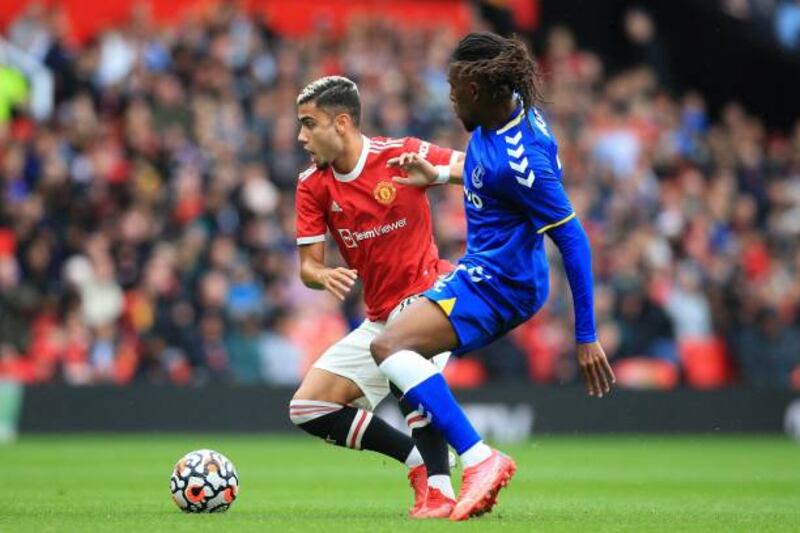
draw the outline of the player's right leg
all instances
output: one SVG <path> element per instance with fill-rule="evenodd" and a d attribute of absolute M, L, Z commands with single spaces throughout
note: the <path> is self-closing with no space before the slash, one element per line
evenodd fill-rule
<path fill-rule="evenodd" d="M 369 449 L 388 456 L 406 464 L 409 468 L 408 477 L 414 492 L 413 515 L 425 504 L 428 489 L 427 472 L 421 455 L 411 438 L 372 413 L 377 404 L 389 393 L 389 384 L 373 361 L 369 351 L 369 343 L 383 329 L 381 324 L 365 321 L 361 326 L 332 346 L 320 357 L 305 378 L 290 404 L 290 418 L 299 428 L 330 443 L 355 449 Z"/>
<path fill-rule="evenodd" d="M 301 429 L 332 444 L 357 450 L 368 449 L 393 458 L 411 468 L 422 465 L 423 461 L 411 438 L 388 424 L 369 410 L 351 405 L 365 395 L 353 381 L 346 378 L 318 368 L 311 368 L 290 403 L 289 412 L 291 421 Z"/>
<path fill-rule="evenodd" d="M 467 272 L 456 272 L 425 295 L 429 298 L 416 302 L 387 327 L 372 343 L 371 352 L 380 369 L 404 394 L 404 399 L 413 406 L 424 410 L 460 455 L 464 466 L 464 479 L 458 501 L 451 518 L 461 520 L 490 511 L 495 502 L 497 494 L 513 475 L 516 468 L 513 460 L 488 447 L 482 440 L 456 401 L 440 373 L 426 358 L 442 351 L 465 349 L 475 342 L 490 338 L 492 330 L 499 331 L 501 318 L 495 310 L 487 308 L 472 286 L 475 282 Z"/>

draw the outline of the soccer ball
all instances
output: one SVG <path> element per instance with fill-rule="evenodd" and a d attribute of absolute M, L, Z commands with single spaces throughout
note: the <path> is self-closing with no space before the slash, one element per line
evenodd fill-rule
<path fill-rule="evenodd" d="M 188 453 L 178 461 L 171 476 L 170 485 L 172 496 L 179 508 L 186 512 L 219 512 L 226 511 L 236 498 L 239 487 L 239 476 L 232 462 L 223 455 L 215 451 L 207 449 L 200 449 Z"/>

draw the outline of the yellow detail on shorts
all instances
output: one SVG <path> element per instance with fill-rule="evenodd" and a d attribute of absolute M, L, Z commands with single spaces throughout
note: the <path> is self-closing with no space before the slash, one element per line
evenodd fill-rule
<path fill-rule="evenodd" d="M 564 224 L 572 219 L 576 217 L 576 213 L 573 213 L 561 220 L 555 223 L 546 226 L 538 230 L 536 233 L 541 234 L 554 228 Z"/>
<path fill-rule="evenodd" d="M 447 316 L 450 316 L 456 302 L 456 298 L 449 298 L 451 299 L 441 300 L 436 302 L 443 310 Z"/>

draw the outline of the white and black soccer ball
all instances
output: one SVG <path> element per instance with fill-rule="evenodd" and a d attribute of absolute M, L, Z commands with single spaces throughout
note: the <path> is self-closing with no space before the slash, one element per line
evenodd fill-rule
<path fill-rule="evenodd" d="M 226 457 L 218 452 L 207 449 L 200 449 L 188 453 L 178 461 L 173 471 L 170 482 L 170 489 L 174 500 L 180 509 L 186 512 L 219 512 L 226 511 L 236 499 L 239 488 L 239 476 L 232 462 Z"/>

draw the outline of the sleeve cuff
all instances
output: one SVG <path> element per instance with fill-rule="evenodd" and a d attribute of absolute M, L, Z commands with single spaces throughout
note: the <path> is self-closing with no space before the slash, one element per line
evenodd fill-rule
<path fill-rule="evenodd" d="M 321 235 L 310 236 L 302 237 L 297 237 L 297 245 L 306 245 L 325 241 L 325 235 L 323 234 Z"/>

